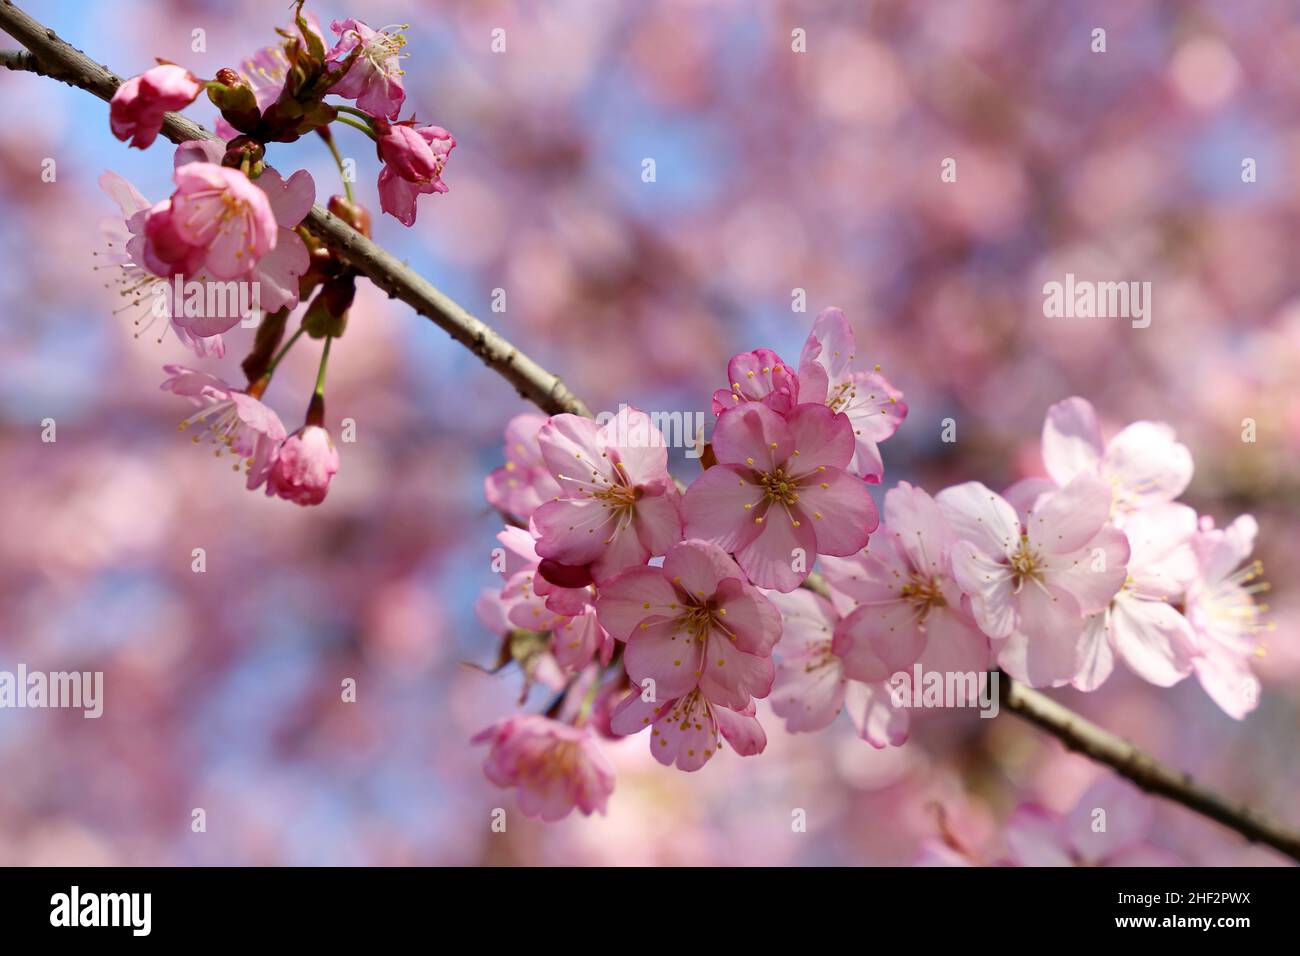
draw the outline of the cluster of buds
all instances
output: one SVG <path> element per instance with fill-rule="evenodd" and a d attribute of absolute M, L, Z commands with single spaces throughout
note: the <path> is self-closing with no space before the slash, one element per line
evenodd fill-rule
<path fill-rule="evenodd" d="M 267 161 L 267 147 L 316 132 L 339 166 L 345 194 L 331 197 L 328 211 L 369 237 L 372 217 L 355 195 L 330 129 L 333 123 L 352 127 L 373 140 L 381 168 L 376 185 L 381 209 L 411 227 L 419 195 L 448 191 L 440 176 L 455 141 L 444 128 L 399 118 L 405 98 L 402 66 L 405 27 L 375 29 L 353 18 L 331 23 L 333 42 L 297 0 L 291 29 L 277 31 L 282 40 L 207 81 L 168 61 L 122 83 L 110 104 L 113 135 L 142 150 L 152 145 L 165 125 L 165 113 L 189 107 L 204 91 L 221 113 L 216 129 L 221 141 L 183 142 L 174 155 L 176 190 L 166 199 L 151 203 L 121 177 L 107 172 L 100 183 L 122 209 L 122 219 L 109 224 L 109 266 L 140 327 L 164 316 L 179 339 L 200 358 L 225 355 L 227 333 L 261 315 L 254 342 L 242 365 L 248 384 L 238 389 L 209 374 L 169 364 L 163 388 L 188 398 L 201 408 L 181 426 L 203 425 L 220 455 L 227 451 L 242 459 L 249 486 L 304 505 L 323 502 L 340 461 L 325 424 L 325 371 L 331 343 L 343 335 L 356 291 L 357 272 L 302 225 L 316 198 L 316 184 L 304 169 L 284 178 Z M 290 435 L 262 399 L 280 362 L 303 335 L 323 342 L 318 375 L 302 427 Z M 305 302 L 296 331 L 287 335 L 290 316 Z"/>

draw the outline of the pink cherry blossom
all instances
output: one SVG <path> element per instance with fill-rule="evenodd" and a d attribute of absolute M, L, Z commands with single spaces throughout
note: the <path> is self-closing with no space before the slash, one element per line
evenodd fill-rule
<path fill-rule="evenodd" d="M 817 317 L 801 354 L 799 372 L 800 402 L 825 402 L 833 411 L 845 413 L 852 425 L 855 446 L 848 470 L 872 483 L 880 483 L 883 475 L 883 461 L 878 445 L 895 433 L 907 414 L 907 406 L 902 400 L 902 393 L 880 374 L 878 365 L 872 369 L 860 368 L 857 360 L 855 334 L 840 309 L 828 308 Z"/>
<path fill-rule="evenodd" d="M 887 681 L 902 673 L 910 683 L 912 665 L 919 660 L 924 671 L 974 673 L 986 671 L 990 663 L 989 642 L 964 606 L 962 592 L 953 575 L 950 556 L 957 539 L 933 498 L 921 489 L 902 482 L 885 495 L 885 520 L 866 553 L 835 562 L 824 571 L 829 583 L 854 601 L 855 607 L 835 629 L 834 649 L 849 676 L 865 682 Z"/>
<path fill-rule="evenodd" d="M 1260 561 L 1245 564 L 1253 549 L 1259 525 L 1251 515 L 1242 515 L 1224 529 L 1215 528 L 1212 519 L 1205 517 L 1194 541 L 1199 573 L 1187 587 L 1186 612 L 1194 630 L 1198 650 L 1192 664 L 1203 689 L 1229 715 L 1240 720 L 1258 705 L 1260 685 L 1249 662 L 1263 653 L 1261 636 L 1267 626 L 1260 620 L 1266 607 L 1256 602 L 1253 595 L 1268 590 L 1268 584 L 1258 580 L 1263 570 Z"/>
<path fill-rule="evenodd" d="M 308 172 L 300 170 L 286 181 L 269 166 L 254 184 L 241 171 L 219 166 L 222 148 L 211 141 L 194 141 L 177 148 L 174 161 L 178 185 L 197 169 L 205 178 L 215 170 L 219 182 L 236 184 L 230 195 L 204 198 L 192 189 L 190 198 L 182 201 L 183 186 L 171 198 L 142 209 L 143 196 L 126 194 L 126 226 L 131 235 L 125 250 L 133 267 L 168 281 L 157 291 L 167 294 L 169 314 L 178 335 L 201 354 L 221 351 L 221 340 L 203 343 L 233 327 L 250 314 L 242 305 L 273 311 L 298 305 L 299 279 L 311 264 L 305 245 L 293 228 L 305 217 L 315 199 L 315 186 Z M 199 283 L 203 307 L 194 312 L 177 300 L 173 293 L 176 283 L 185 287 Z M 218 221 L 206 232 L 183 227 L 178 210 L 189 217 L 192 226 L 200 215 L 215 215 Z M 239 234 L 250 222 L 256 237 L 252 246 L 240 246 Z M 235 280 L 250 284 L 245 296 L 233 295 L 227 284 Z M 121 202 L 125 194 L 115 183 L 111 194 Z M 222 275 L 211 267 L 214 263 L 226 271 Z"/>
<path fill-rule="evenodd" d="M 187 70 L 174 64 L 163 63 L 125 81 L 120 85 L 110 101 L 110 124 L 114 136 L 123 141 L 130 140 L 129 145 L 143 150 L 153 143 L 161 130 L 165 113 L 182 109 L 192 103 L 205 88 L 203 83 Z"/>
<path fill-rule="evenodd" d="M 998 662 L 1012 677 L 1034 686 L 1053 686 L 1070 682 L 1079 671 L 1084 617 L 1104 610 L 1124 582 L 1130 547 L 1122 532 L 1106 524 L 1111 506 L 1110 486 L 1094 475 L 1082 473 L 1061 489 L 1041 497 L 1023 524 L 1012 505 L 979 482 L 970 482 L 943 490 L 935 499 L 958 540 L 951 550 L 954 577 L 968 597 L 977 624 L 995 643 Z"/>
<path fill-rule="evenodd" d="M 1134 866 L 1180 866 L 1183 862 L 1171 853 L 1148 842 L 1153 816 L 1153 807 L 1149 798 L 1119 777 L 1109 776 L 1100 780 L 1083 794 L 1069 813 L 1063 816 L 1032 804 L 1021 805 L 1012 815 L 1005 830 L 1010 865 L 1042 867 L 1085 866 L 1129 867 Z"/>
<path fill-rule="evenodd" d="M 377 178 L 381 209 L 396 218 L 408 227 L 415 223 L 417 198 L 422 194 L 444 193 L 450 190 L 440 177 L 450 153 L 457 143 L 448 131 L 436 126 L 428 126 L 416 129 L 403 125 L 389 127 L 391 131 L 380 138 L 380 151 L 386 161 Z"/>
<path fill-rule="evenodd" d="M 181 421 L 181 431 L 200 424 L 209 434 L 211 442 L 219 445 L 218 455 L 226 448 L 242 461 L 247 478 L 247 488 L 254 489 L 266 481 L 286 438 L 286 432 L 276 413 L 253 396 L 233 388 L 215 376 L 176 365 L 166 365 L 163 370 L 169 375 L 160 388 L 187 398 L 202 410 Z M 202 439 L 197 433 L 192 439 L 197 445 Z"/>
<path fill-rule="evenodd" d="M 255 262 L 272 249 L 278 237 L 278 225 L 266 193 L 254 185 L 242 171 L 212 163 L 190 161 L 175 168 L 174 177 L 177 187 L 168 209 L 158 214 L 167 218 L 156 229 L 185 246 L 187 273 L 205 272 L 215 279 L 228 280 L 245 277 Z"/>
<path fill-rule="evenodd" d="M 683 504 L 688 536 L 713 541 L 732 553 L 754 585 L 787 592 L 802 584 L 818 554 L 849 556 L 862 548 L 878 524 L 877 512 L 864 482 L 844 470 L 854 453 L 854 435 L 848 418 L 823 405 L 800 404 L 784 417 L 763 404 L 750 402 L 722 412 L 713 434 L 712 447 L 718 462 L 689 487 Z"/>
<path fill-rule="evenodd" d="M 766 746 L 766 735 L 755 716 L 756 710 L 752 700 L 743 708 L 735 710 L 711 702 L 699 688 L 682 697 L 658 702 L 646 699 L 647 695 L 638 691 L 631 693 L 615 707 L 610 720 L 611 730 L 622 737 L 635 734 L 649 727 L 651 752 L 660 763 L 688 772 L 698 770 L 720 750 L 723 738 L 739 756 L 751 756 L 762 752 Z"/>
<path fill-rule="evenodd" d="M 753 699 L 768 696 L 774 675 L 771 651 L 781 632 L 780 615 L 770 601 L 748 582 L 735 562 L 717 545 L 689 539 L 670 548 L 661 567 L 633 567 L 598 587 L 597 613 L 601 623 L 617 640 L 627 641 L 623 661 L 632 683 L 658 700 L 684 697 L 697 687 L 707 700 L 740 711 Z"/>
<path fill-rule="evenodd" d="M 1096 690 L 1111 673 L 1115 656 L 1122 660 L 1135 674 L 1158 686 L 1171 686 L 1190 674 L 1197 644 L 1189 621 L 1174 605 L 1182 599 L 1185 587 L 1197 572 L 1192 540 L 1197 528 L 1197 516 L 1191 508 L 1177 503 L 1160 503 L 1130 515 L 1123 527 L 1131 549 L 1125 582 L 1104 611 L 1087 619 L 1081 655 L 1083 667 L 1072 683 L 1082 691 Z"/>
<path fill-rule="evenodd" d="M 859 735 L 874 747 L 901 746 L 908 738 L 910 721 L 909 712 L 895 703 L 885 682 L 862 682 L 848 678 L 844 659 L 835 652 L 834 634 L 842 619 L 835 603 L 810 591 L 801 588 L 788 593 L 772 592 L 767 596 L 782 614 L 783 630 L 776 652 L 779 659 L 771 697 L 772 710 L 785 720 L 787 730 L 793 733 L 817 731 L 829 725 L 845 707 Z M 832 597 L 846 608 L 852 607 L 852 601 L 832 588 Z"/>
<path fill-rule="evenodd" d="M 536 715 L 517 714 L 498 721 L 472 738 L 473 743 L 488 743 L 490 749 L 483 766 L 486 777 L 500 788 L 518 787 L 520 809 L 525 815 L 551 822 L 564 818 L 575 808 L 585 815 L 595 812 L 605 813 L 608 799 L 614 788 L 614 772 L 591 731 Z"/>
<path fill-rule="evenodd" d="M 265 194 L 277 227 L 272 249 L 249 264 L 246 280 L 257 283 L 260 307 L 267 311 L 277 311 L 282 308 L 295 308 L 299 303 L 299 279 L 310 267 L 310 258 L 305 245 L 295 229 L 307 215 L 315 201 L 315 186 L 313 178 L 306 170 L 297 170 L 286 181 L 274 167 L 266 166 L 254 184 Z M 174 159 L 175 168 L 197 162 L 220 163 L 223 149 L 213 141 L 191 141 L 178 147 Z"/>
<path fill-rule="evenodd" d="M 1072 397 L 1049 407 L 1042 434 L 1042 451 L 1044 464 L 1052 480 L 1061 487 L 1083 472 L 1098 475 L 1109 482 L 1113 490 L 1113 509 L 1121 516 L 1148 505 L 1175 500 L 1189 484 L 1193 471 L 1192 458 L 1187 448 L 1175 440 L 1173 429 L 1162 423 L 1140 421 L 1127 426 L 1108 442 L 1103 442 L 1095 411 L 1090 403 L 1080 397 Z"/>
<path fill-rule="evenodd" d="M 798 403 L 799 382 L 796 371 L 785 364 L 775 352 L 767 349 L 759 349 L 754 351 L 735 355 L 729 362 L 727 371 L 730 388 L 717 390 L 713 395 L 712 406 L 715 416 L 746 401 L 760 401 L 779 414 L 788 414 Z"/>
<path fill-rule="evenodd" d="M 307 424 L 289 436 L 281 446 L 267 482 L 267 495 L 275 495 L 303 506 L 320 504 L 325 498 L 332 478 L 338 471 L 340 464 L 339 456 L 328 430 L 319 425 Z"/>
<path fill-rule="evenodd" d="M 589 565 L 597 585 L 631 566 L 643 564 L 652 556 L 662 555 L 681 538 L 680 496 L 667 469 L 667 449 L 662 435 L 644 412 L 626 406 L 605 425 L 571 414 L 553 416 L 537 436 L 545 465 L 560 486 L 560 497 L 540 506 L 532 517 L 539 535 L 537 551 L 540 556 L 570 566 Z"/>
<path fill-rule="evenodd" d="M 493 507 L 527 521 L 541 504 L 560 495 L 560 486 L 547 470 L 538 441 L 538 433 L 547 420 L 544 415 L 525 413 L 514 417 L 506 426 L 504 449 L 506 464 L 490 473 L 485 480 L 485 496 Z"/>
<path fill-rule="evenodd" d="M 376 117 L 395 119 L 398 115 L 405 98 L 400 61 L 405 55 L 400 52 L 407 42 L 400 30 L 406 27 L 388 27 L 377 31 L 360 20 L 349 18 L 331 23 L 331 30 L 340 38 L 326 56 L 327 65 L 332 69 L 338 68 L 359 45 L 360 51 L 342 78 L 335 83 L 329 92 L 347 99 L 355 100 L 358 108 Z"/>
<path fill-rule="evenodd" d="M 173 291 L 166 278 L 153 273 L 144 264 L 144 224 L 151 204 L 133 185 L 116 173 L 109 171 L 101 175 L 99 183 L 104 192 L 118 204 L 123 218 L 106 221 L 103 229 L 108 248 L 104 254 L 102 268 L 115 269 L 116 273 L 110 283 L 127 302 L 118 312 L 134 311 L 137 338 L 161 318 L 165 320 L 181 342 L 199 357 L 224 357 L 224 343 L 220 334 L 202 337 L 191 332 L 183 312 L 172 307 Z"/>

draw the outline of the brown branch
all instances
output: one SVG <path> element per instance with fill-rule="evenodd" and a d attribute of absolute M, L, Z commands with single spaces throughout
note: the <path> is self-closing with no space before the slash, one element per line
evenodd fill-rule
<path fill-rule="evenodd" d="M 591 417 L 591 411 L 562 382 L 393 256 L 317 204 L 304 224 L 333 250 L 392 297 L 401 299 L 471 350 L 519 390 L 519 394 L 550 414 L 566 412 Z M 1077 715 L 1059 703 L 1002 675 L 1002 706 L 1060 739 L 1066 746 L 1108 766 L 1146 790 L 1165 797 L 1234 830 L 1251 840 L 1266 844 L 1300 861 L 1300 832 L 1249 807 L 1232 802 L 1195 783 L 1188 775 L 1172 770 L 1130 744 Z M 24 70 L 55 78 L 109 100 L 122 80 L 106 67 L 97 64 L 16 7 L 10 0 L 0 0 L 0 27 L 32 51 L 0 51 L 0 64 L 12 70 Z M 162 131 L 172 142 L 217 138 L 201 126 L 177 114 L 167 114 Z M 828 593 L 825 581 L 813 573 L 805 585 L 824 596 Z"/>

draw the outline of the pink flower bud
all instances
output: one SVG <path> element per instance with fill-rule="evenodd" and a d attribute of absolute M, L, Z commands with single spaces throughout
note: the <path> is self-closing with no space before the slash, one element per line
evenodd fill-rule
<path fill-rule="evenodd" d="M 204 84 L 186 69 L 173 64 L 161 64 L 138 76 L 130 78 L 119 87 L 110 103 L 110 123 L 113 134 L 121 141 L 132 140 L 128 145 L 143 149 L 151 145 L 161 130 L 164 114 L 169 111 L 179 110 L 193 102 L 204 88 Z"/>
<path fill-rule="evenodd" d="M 268 480 L 267 492 L 302 505 L 314 505 L 322 502 L 326 496 L 331 479 L 338 471 L 340 462 L 339 457 L 328 431 L 322 426 L 306 425 L 285 440 Z"/>

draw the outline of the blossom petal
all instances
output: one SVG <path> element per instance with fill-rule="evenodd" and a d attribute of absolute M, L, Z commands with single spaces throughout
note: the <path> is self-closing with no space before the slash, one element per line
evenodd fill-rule
<path fill-rule="evenodd" d="M 1102 442 L 1100 429 L 1093 406 L 1082 398 L 1072 397 L 1051 406 L 1047 413 L 1042 435 L 1042 455 L 1047 472 L 1058 485 L 1065 485 L 1078 475 L 1095 469 L 1102 455 Z"/>

